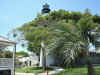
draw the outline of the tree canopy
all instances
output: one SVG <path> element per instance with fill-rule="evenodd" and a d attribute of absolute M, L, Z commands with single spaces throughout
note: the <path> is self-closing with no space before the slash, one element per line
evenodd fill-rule
<path fill-rule="evenodd" d="M 13 56 L 13 52 L 9 50 L 6 50 L 0 53 L 0 58 L 12 58 Z"/>
<path fill-rule="evenodd" d="M 26 46 L 27 44 L 27 49 L 30 51 L 35 52 L 38 56 L 40 51 L 40 46 L 41 40 L 44 40 L 46 45 L 47 45 L 52 42 L 51 39 L 55 37 L 59 37 L 64 35 L 60 34 L 56 34 L 56 32 L 54 33 L 51 32 L 57 29 L 55 29 L 55 24 L 58 25 L 58 24 L 61 25 L 65 24 L 68 25 L 77 25 L 82 23 L 83 29 L 87 29 L 83 31 L 85 37 L 86 34 L 87 36 L 87 30 L 89 30 L 93 28 L 95 26 L 100 26 L 100 16 L 96 14 L 97 15 L 92 15 L 89 10 L 90 9 L 86 9 L 86 11 L 84 13 L 78 12 L 73 11 L 71 12 L 64 10 L 61 9 L 57 11 L 53 11 L 48 14 L 44 15 L 40 14 L 38 14 L 36 18 L 29 22 L 24 24 L 20 27 L 15 29 L 14 33 L 14 37 L 17 38 L 19 39 L 17 40 L 25 40 L 27 41 Z M 67 27 L 62 27 L 64 31 L 65 30 L 66 30 Z M 84 37 L 82 38 L 86 39 L 88 38 Z M 90 17 L 88 18 L 85 17 Z M 88 25 L 86 26 L 83 25 Z M 58 27 L 60 27 L 59 25 Z"/>
<path fill-rule="evenodd" d="M 24 57 L 28 57 L 29 55 L 27 52 L 21 51 L 20 52 L 16 52 L 16 57 L 21 57 L 19 56 Z"/>

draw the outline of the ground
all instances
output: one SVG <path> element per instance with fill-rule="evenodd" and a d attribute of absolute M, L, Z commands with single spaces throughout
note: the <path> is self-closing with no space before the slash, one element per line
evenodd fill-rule
<path fill-rule="evenodd" d="M 55 75 L 87 75 L 87 67 L 76 67 L 78 68 L 74 68 L 66 69 L 63 71 L 57 74 L 52 74 Z M 100 75 L 100 66 L 95 66 L 94 68 L 96 72 L 96 75 Z"/>
<path fill-rule="evenodd" d="M 37 67 L 23 67 L 25 68 L 17 69 L 16 72 L 21 73 L 40 73 L 47 72 L 41 68 Z M 49 68 L 46 70 L 50 71 L 53 69 Z"/>
<path fill-rule="evenodd" d="M 60 68 L 59 69 L 55 69 L 53 72 L 52 70 L 49 70 L 49 75 L 87 75 L 87 67 L 74 67 L 74 68 L 68 68 L 68 69 L 65 69 L 62 71 L 62 69 Z M 24 68 L 19 70 L 19 71 L 17 70 L 17 72 L 23 72 L 26 71 L 26 74 L 25 75 L 29 74 L 28 75 L 45 75 L 46 74 L 46 71 L 42 70 L 42 69 L 38 69 L 38 68 Z M 96 75 L 100 75 L 100 66 L 96 66 L 94 68 L 96 72 Z M 23 73 L 18 73 L 16 75 L 23 75 Z M 44 73 L 41 73 L 41 72 L 44 72 Z M 29 72 L 31 72 L 30 74 Z M 60 72 L 61 71 L 61 72 Z M 57 72 L 57 73 L 56 72 Z M 56 74 L 55 73 L 56 73 Z"/>

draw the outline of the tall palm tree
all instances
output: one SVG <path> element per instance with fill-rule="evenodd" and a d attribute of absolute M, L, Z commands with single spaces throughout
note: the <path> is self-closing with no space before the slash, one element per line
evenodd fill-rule
<path fill-rule="evenodd" d="M 87 17 L 83 18 L 76 24 L 75 25 L 73 21 L 69 21 L 68 23 L 62 21 L 58 23 L 53 26 L 55 28 L 53 32 L 55 34 L 53 35 L 57 35 L 53 38 L 53 42 L 48 46 L 48 50 L 49 48 L 51 52 L 52 51 L 55 50 L 63 52 L 65 62 L 69 63 L 77 57 L 80 52 L 82 52 L 86 60 L 88 68 L 88 75 L 96 75 L 96 74 L 93 68 L 90 60 L 89 51 L 89 45 L 90 43 L 94 44 L 95 42 L 94 37 L 91 37 L 94 35 L 91 35 L 91 31 L 97 27 L 98 25 L 99 24 L 94 24 L 94 22 L 90 19 L 92 18 L 88 18 Z"/>

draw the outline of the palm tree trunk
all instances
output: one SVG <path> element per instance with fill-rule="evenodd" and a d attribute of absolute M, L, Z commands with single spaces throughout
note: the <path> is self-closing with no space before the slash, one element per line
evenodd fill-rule
<path fill-rule="evenodd" d="M 87 61 L 88 71 L 88 75 L 96 75 L 96 74 L 93 67 L 89 56 L 88 55 Z"/>
<path fill-rule="evenodd" d="M 95 72 L 91 62 L 90 57 L 88 53 L 88 51 L 85 56 L 86 61 L 88 69 L 88 75 L 96 75 L 96 72 Z"/>

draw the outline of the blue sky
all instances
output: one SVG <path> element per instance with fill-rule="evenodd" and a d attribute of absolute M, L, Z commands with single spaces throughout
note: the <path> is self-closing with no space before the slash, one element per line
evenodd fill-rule
<path fill-rule="evenodd" d="M 18 27 L 32 20 L 33 19 L 34 19 L 37 14 L 37 13 L 41 12 L 42 6 L 46 1 L 49 5 L 50 3 L 50 6 L 51 10 L 66 9 L 64 10 L 74 11 L 78 11 L 85 12 L 83 11 L 87 8 L 91 9 L 91 13 L 94 14 L 100 14 L 100 0 L 0 0 L 0 35 L 2 36 L 6 36 L 8 32 L 14 28 Z"/>

